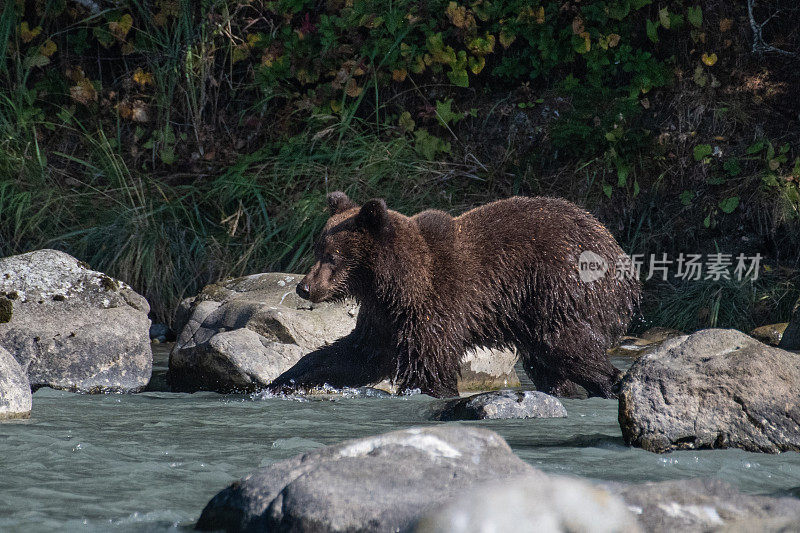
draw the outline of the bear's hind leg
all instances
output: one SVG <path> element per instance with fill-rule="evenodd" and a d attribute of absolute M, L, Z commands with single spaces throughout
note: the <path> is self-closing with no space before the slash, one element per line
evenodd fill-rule
<path fill-rule="evenodd" d="M 616 389 L 622 373 L 612 365 L 603 349 L 595 346 L 590 342 L 580 342 L 584 339 L 567 339 L 563 338 L 551 344 L 541 343 L 533 352 L 533 356 L 528 359 L 529 363 L 524 359 L 526 371 L 540 390 L 550 393 L 547 389 L 555 390 L 551 394 L 559 395 L 559 388 L 568 393 L 566 397 L 576 397 L 575 384 L 582 386 L 590 397 L 617 398 Z"/>
<path fill-rule="evenodd" d="M 584 347 L 575 349 L 553 348 L 553 355 L 560 358 L 563 371 L 568 378 L 585 388 L 590 397 L 617 398 L 617 389 L 622 373 L 610 363 L 603 348 Z"/>
<path fill-rule="evenodd" d="M 557 364 L 551 363 L 537 355 L 537 351 L 540 353 L 543 351 L 520 347 L 518 351 L 522 360 L 524 370 L 535 386 L 537 390 L 557 397 L 572 398 L 580 397 L 575 383 L 561 374 Z"/>

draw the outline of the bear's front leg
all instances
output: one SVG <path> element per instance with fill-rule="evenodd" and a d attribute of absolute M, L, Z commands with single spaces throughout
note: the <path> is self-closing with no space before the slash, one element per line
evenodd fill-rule
<path fill-rule="evenodd" d="M 460 356 L 463 350 L 459 352 L 437 344 L 411 339 L 411 341 L 401 341 L 397 343 L 400 347 L 395 380 L 400 391 L 408 391 L 418 389 L 423 393 L 438 398 L 457 397 L 459 394 L 457 384 L 460 373 Z"/>

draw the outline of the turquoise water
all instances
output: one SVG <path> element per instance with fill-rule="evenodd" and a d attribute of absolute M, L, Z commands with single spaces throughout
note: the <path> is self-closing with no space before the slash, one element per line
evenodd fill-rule
<path fill-rule="evenodd" d="M 82 395 L 42 388 L 35 393 L 31 420 L 0 423 L 0 531 L 164 531 L 191 526 L 209 499 L 226 485 L 254 469 L 323 445 L 411 426 L 439 424 L 425 420 L 434 399 L 421 395 L 398 398 L 350 396 L 303 400 L 221 395 L 210 393 L 184 394 L 149 392 L 136 395 Z M 616 421 L 617 403 L 608 399 L 563 400 L 570 417 L 565 419 L 474 422 L 501 434 L 522 459 L 547 472 L 577 475 L 595 479 L 640 482 L 702 476 L 720 477 L 748 492 L 777 495 L 800 495 L 800 454 L 763 455 L 734 450 L 687 452 L 658 455 L 625 447 Z"/>

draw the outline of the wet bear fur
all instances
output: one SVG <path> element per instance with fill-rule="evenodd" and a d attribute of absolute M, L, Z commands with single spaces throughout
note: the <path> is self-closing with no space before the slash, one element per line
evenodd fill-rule
<path fill-rule="evenodd" d="M 273 391 L 320 386 L 361 386 L 391 377 L 401 389 L 417 389 L 436 397 L 456 396 L 462 355 L 471 347 L 516 347 L 526 371 L 539 390 L 556 395 L 572 395 L 578 383 L 592 396 L 612 397 L 620 374 L 609 362 L 605 351 L 627 330 L 640 289 L 638 279 L 616 275 L 616 265 L 623 252 L 609 231 L 590 214 L 566 200 L 544 197 L 513 197 L 477 207 L 455 218 L 439 210 L 426 210 L 410 218 L 387 208 L 383 199 L 373 199 L 359 207 L 340 191 L 327 195 L 331 215 L 315 247 L 316 263 L 296 288 L 299 295 L 313 302 L 334 301 L 353 296 L 360 304 L 356 327 L 350 335 L 305 357 L 271 385 Z M 578 268 L 579 256 L 587 250 L 604 258 L 610 270 L 596 281 L 581 281 Z"/>

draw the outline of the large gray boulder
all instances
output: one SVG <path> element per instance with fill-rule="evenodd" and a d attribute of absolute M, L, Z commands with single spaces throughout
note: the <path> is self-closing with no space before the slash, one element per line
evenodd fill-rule
<path fill-rule="evenodd" d="M 199 530 L 248 531 L 382 532 L 387 531 L 408 531 L 424 513 L 452 497 L 459 491 L 477 483 L 527 474 L 545 476 L 515 456 L 501 436 L 488 430 L 458 426 L 437 426 L 425 428 L 413 428 L 346 442 L 314 450 L 256 471 L 216 495 L 204 509 L 197 525 Z"/>
<path fill-rule="evenodd" d="M 170 356 L 168 379 L 173 391 L 211 390 L 221 392 L 249 391 L 265 387 L 277 377 L 293 367 L 305 356 L 316 349 L 344 337 L 354 329 L 358 308 L 353 302 L 313 304 L 296 296 L 295 287 L 302 276 L 282 273 L 263 273 L 225 281 L 207 286 L 196 298 L 184 301 L 176 316 L 176 330 L 180 333 Z M 478 350 L 465 354 L 463 373 L 459 386 L 461 390 L 484 390 L 519 385 L 514 368 L 516 356 L 512 351 Z M 363 362 L 355 362 L 342 359 L 314 363 L 316 371 L 329 371 L 332 377 L 331 382 L 342 383 L 348 374 L 362 371 L 347 366 L 363 366 Z M 391 385 L 379 377 L 372 383 L 353 382 L 352 386 L 375 385 L 391 391 Z"/>
<path fill-rule="evenodd" d="M 547 418 L 562 418 L 567 416 L 567 412 L 559 399 L 539 391 L 526 391 L 502 390 L 478 394 L 464 398 L 455 399 L 445 402 L 434 409 L 431 419 L 444 421 L 457 420 L 508 419 Z"/>
<path fill-rule="evenodd" d="M 774 453 L 790 450 L 800 451 L 800 358 L 795 354 L 763 344 L 736 330 L 711 329 L 667 340 L 657 349 L 642 356 L 635 362 L 622 381 L 619 408 L 619 420 L 625 442 L 655 452 L 681 449 L 738 447 L 746 450 Z"/>
<path fill-rule="evenodd" d="M 457 496 L 449 503 L 426 514 L 415 527 L 415 533 L 461 533 L 484 532 L 546 533 L 630 533 L 642 531 L 634 515 L 620 498 L 611 494 L 605 489 L 580 479 L 555 476 L 531 475 L 514 479 L 480 485 Z"/>
<path fill-rule="evenodd" d="M 799 531 L 794 527 L 784 528 L 788 524 L 800 525 L 800 500 L 793 498 L 779 498 L 744 494 L 728 484 L 715 479 L 688 479 L 682 480 L 636 484 L 610 483 L 605 485 L 609 491 L 621 497 L 637 516 L 644 530 L 653 533 L 727 531 L 756 532 Z"/>
<path fill-rule="evenodd" d="M 4 348 L 0 347 L 0 420 L 20 418 L 29 418 L 32 405 L 32 398 L 30 386 L 27 376 L 14 357 Z"/>
<path fill-rule="evenodd" d="M 145 299 L 122 282 L 90 268 L 67 254 L 56 250 L 41 250 L 0 259 L 0 337 L 0 345 L 8 350 L 26 371 L 33 389 L 43 386 L 85 392 L 133 392 L 144 388 L 151 377 L 152 357 L 148 332 L 150 324 L 148 317 L 149 307 Z"/>

